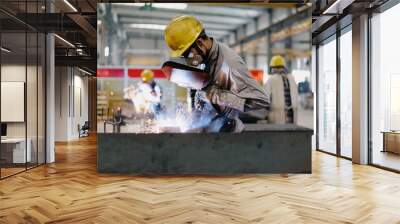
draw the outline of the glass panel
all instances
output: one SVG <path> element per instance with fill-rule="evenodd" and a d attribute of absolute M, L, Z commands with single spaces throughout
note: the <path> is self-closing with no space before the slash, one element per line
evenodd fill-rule
<path fill-rule="evenodd" d="M 341 131 L 341 155 L 347 157 L 352 158 L 352 34 L 351 30 L 340 37 L 340 65 L 341 70 L 340 85 L 340 109 Z"/>
<path fill-rule="evenodd" d="M 37 165 L 38 161 L 38 139 L 37 137 L 38 127 L 38 64 L 39 60 L 38 55 L 38 33 L 34 30 L 27 29 L 27 51 L 28 55 L 27 68 L 27 100 L 26 98 L 27 106 L 27 141 L 28 145 L 27 150 L 31 151 L 30 157 L 31 156 L 30 160 L 27 164 L 28 169 Z M 35 2 L 27 2 L 27 7 L 26 12 L 29 14 L 37 13 L 39 11 L 39 7 L 38 2 L 34 1 Z M 28 20 L 37 20 L 38 16 L 34 16 Z M 36 23 L 36 21 L 32 21 L 30 22 Z"/>
<path fill-rule="evenodd" d="M 37 156 L 38 158 L 37 149 L 37 120 L 37 86 L 37 79 L 38 69 L 37 65 L 38 61 L 37 53 L 38 37 L 36 32 L 27 32 L 28 44 L 28 52 L 27 75 L 27 100 L 27 137 L 28 147 L 27 149 L 31 151 L 30 156 L 31 157 L 28 161 L 28 168 L 32 167 L 37 165 Z"/>
<path fill-rule="evenodd" d="M 400 108 L 398 96 L 400 95 L 400 68 L 398 65 L 398 52 L 400 52 L 400 45 L 397 43 L 400 37 L 400 33 L 392 27 L 397 27 L 397 24 L 400 19 L 400 5 L 397 5 L 392 8 L 382 13 L 372 17 L 372 78 L 371 82 L 372 92 L 371 108 L 372 108 L 371 116 L 372 122 L 372 163 L 394 169 L 400 170 Z"/>
<path fill-rule="evenodd" d="M 319 129 L 319 137 L 318 141 L 319 145 L 319 149 L 332 153 L 336 153 L 336 42 L 337 41 L 333 40 L 324 45 L 320 45 L 318 55 L 319 71 L 318 76 L 319 88 L 318 98 L 319 108 L 319 121 L 318 125 Z"/>
<path fill-rule="evenodd" d="M 38 61 L 39 59 L 38 68 L 38 163 L 41 164 L 45 163 L 45 68 L 44 70 L 46 57 L 45 50 L 45 34 L 39 34 L 38 39 L 39 37 L 38 48 Z"/>
<path fill-rule="evenodd" d="M 1 33 L 1 44 L 3 48 L 8 50 L 1 50 L 1 117 L 2 125 L 1 156 L 1 168 L 2 177 L 8 176 L 25 170 L 26 161 L 30 161 L 31 155 L 31 151 L 26 151 L 26 134 L 25 109 L 26 72 L 26 37 L 25 33 Z"/>
<path fill-rule="evenodd" d="M 2 13 L 0 15 L 1 47 L 2 47 L 0 60 L 1 70 L 2 104 L 1 108 L 2 116 L 2 141 L 0 158 L 1 178 L 24 170 L 28 167 L 33 167 L 45 161 L 44 141 L 45 115 L 44 111 L 45 87 L 44 69 L 45 59 L 45 35 L 39 33 L 31 27 L 25 25 L 22 21 L 34 19 L 39 17 L 25 13 L 43 13 L 45 9 L 45 1 L 5 0 L 0 2 L 0 7 L 8 11 L 19 20 Z"/>

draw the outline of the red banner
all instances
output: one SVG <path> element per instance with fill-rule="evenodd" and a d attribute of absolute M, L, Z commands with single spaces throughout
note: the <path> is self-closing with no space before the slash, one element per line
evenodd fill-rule
<path fill-rule="evenodd" d="M 124 76 L 124 69 L 118 68 L 100 68 L 102 69 L 97 69 L 97 77 L 104 78 L 123 78 Z"/>
<path fill-rule="evenodd" d="M 140 76 L 141 72 L 145 69 L 128 69 L 128 77 L 131 78 L 140 78 Z M 154 74 L 154 78 L 166 78 L 164 74 L 161 70 L 162 69 L 150 69 Z"/>
<path fill-rule="evenodd" d="M 97 69 L 97 77 L 104 78 L 123 78 L 124 76 L 124 69 L 122 68 L 101 68 Z M 128 69 L 128 77 L 131 78 L 140 78 L 140 74 L 145 69 L 141 69 L 131 68 L 132 69 Z M 263 70 L 250 70 L 250 72 L 251 76 L 255 78 L 256 80 L 261 81 L 263 80 Z M 166 78 L 165 74 L 163 73 L 161 69 L 150 69 L 153 71 L 155 79 L 156 78 Z"/>

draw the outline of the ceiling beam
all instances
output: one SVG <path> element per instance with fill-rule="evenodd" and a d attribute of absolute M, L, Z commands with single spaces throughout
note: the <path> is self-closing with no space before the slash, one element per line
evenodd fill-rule
<path fill-rule="evenodd" d="M 161 30 L 146 30 L 146 32 L 144 32 L 144 29 L 126 28 L 125 29 L 125 30 L 128 36 L 129 35 L 132 33 L 138 34 L 136 36 L 140 37 L 141 36 L 146 37 L 146 34 L 151 34 L 147 36 L 157 37 L 161 37 L 164 38 L 164 32 Z M 221 31 L 215 31 L 211 30 L 213 31 L 208 31 L 207 34 L 208 35 L 212 37 L 219 38 L 221 38 L 228 33 Z"/>
<path fill-rule="evenodd" d="M 87 56 L 55 56 L 55 65 L 58 66 L 77 66 L 84 67 L 95 68 L 97 64 L 97 60 L 95 57 Z"/>
<path fill-rule="evenodd" d="M 169 24 L 169 20 L 154 18 L 149 19 L 145 19 L 141 17 L 126 17 L 124 16 L 119 18 L 119 23 L 127 24 L 131 23 L 144 24 L 156 24 L 165 25 Z M 216 29 L 223 30 L 232 31 L 237 27 L 229 23 L 221 23 L 215 22 L 213 23 L 203 23 L 204 27 L 210 29 Z"/>
<path fill-rule="evenodd" d="M 127 32 L 150 32 L 155 31 L 160 32 L 160 34 L 164 35 L 164 31 L 162 30 L 154 30 L 148 29 L 136 28 L 132 28 L 127 24 L 122 27 L 121 28 Z M 226 35 L 231 31 L 227 30 L 211 29 L 205 29 L 207 35 L 215 35 L 222 36 Z"/>
<path fill-rule="evenodd" d="M 247 19 L 252 17 L 256 17 L 264 11 L 260 10 L 252 9 L 230 8 L 217 6 L 210 8 L 210 6 L 205 4 L 188 4 L 187 8 L 183 10 L 175 9 L 170 9 L 154 7 L 150 10 L 154 11 L 166 13 L 189 14 L 193 14 L 207 16 L 213 15 L 216 16 L 220 16 L 236 18 L 240 18 Z M 136 6 L 133 4 L 120 3 L 120 4 L 116 3 L 114 7 L 123 7 L 136 9 L 140 10 L 142 6 Z M 158 4 L 160 3 L 155 3 Z M 169 3 L 164 3 L 167 4 Z"/>
<path fill-rule="evenodd" d="M 235 47 L 237 46 L 246 44 L 268 35 L 268 33 L 273 32 L 277 32 L 289 27 L 298 22 L 307 19 L 311 19 L 311 7 L 308 7 L 308 8 L 302 11 L 288 17 L 263 29 L 258 31 L 252 35 L 242 39 L 231 45 L 231 47 Z"/>
<path fill-rule="evenodd" d="M 120 7 L 112 6 L 115 13 L 122 16 L 133 16 L 144 18 L 158 18 L 168 20 L 170 20 L 183 14 L 185 12 L 177 13 L 171 12 L 149 11 L 138 10 L 136 7 Z M 246 23 L 250 20 L 249 18 L 245 19 L 246 18 L 230 17 L 223 16 L 207 15 L 203 15 L 191 14 L 201 21 L 205 23 L 218 21 L 221 23 L 227 23 L 231 24 L 240 25 Z"/>

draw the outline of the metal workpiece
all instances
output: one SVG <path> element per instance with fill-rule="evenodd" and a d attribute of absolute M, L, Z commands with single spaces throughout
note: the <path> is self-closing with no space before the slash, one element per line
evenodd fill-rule
<path fill-rule="evenodd" d="M 254 125 L 246 125 L 244 133 L 180 133 L 140 134 L 124 133 L 120 134 L 98 133 L 98 156 L 97 167 L 99 172 L 104 173 L 157 174 L 179 175 L 186 174 L 233 174 L 256 173 L 311 173 L 311 142 L 312 130 L 294 125 L 272 125 L 258 124 Z"/>

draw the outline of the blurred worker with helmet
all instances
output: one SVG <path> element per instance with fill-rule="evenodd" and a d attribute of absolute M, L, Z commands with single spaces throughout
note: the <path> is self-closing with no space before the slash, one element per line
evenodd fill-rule
<path fill-rule="evenodd" d="M 246 112 L 252 110 L 265 108 L 269 106 L 269 98 L 266 92 L 262 87 L 250 74 L 245 63 L 239 55 L 234 51 L 206 34 L 201 22 L 192 16 L 184 15 L 172 19 L 164 31 L 166 44 L 170 49 L 172 58 L 163 64 L 163 71 L 170 80 L 181 86 L 197 90 L 195 100 L 196 109 L 213 108 L 213 112 L 214 116 L 209 125 L 210 128 L 205 131 L 213 132 L 239 132 L 243 130 L 243 124 L 238 117 L 240 112 Z M 211 105 L 211 107 L 204 107 L 205 103 Z"/>
<path fill-rule="evenodd" d="M 159 85 L 155 82 L 154 78 L 154 74 L 152 70 L 146 69 L 144 69 L 140 74 L 142 82 L 138 86 L 140 93 L 142 96 L 145 102 L 149 105 L 149 109 L 152 114 L 157 115 L 161 112 L 161 105 L 162 91 Z"/>
<path fill-rule="evenodd" d="M 294 77 L 287 71 L 285 59 L 281 55 L 276 55 L 271 58 L 270 65 L 270 75 L 268 80 L 265 86 L 265 89 L 269 95 L 271 101 L 270 106 L 268 109 L 268 119 L 269 123 L 279 124 L 292 123 L 297 123 L 297 117 L 298 97 L 297 86 L 295 82 Z"/>

